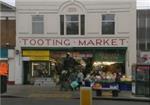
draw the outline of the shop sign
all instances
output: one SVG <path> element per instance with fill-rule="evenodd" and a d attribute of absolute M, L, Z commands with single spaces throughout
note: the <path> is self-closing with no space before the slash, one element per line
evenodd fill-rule
<path fill-rule="evenodd" d="M 120 51 L 120 53 L 110 52 L 112 53 L 104 52 L 98 52 L 100 53 L 96 53 L 94 58 L 95 58 L 96 61 L 104 61 L 102 62 L 106 61 L 119 62 L 124 62 L 125 60 L 125 54 L 122 53 L 122 55 Z"/>
<path fill-rule="evenodd" d="M 23 57 L 23 59 L 22 57 L 23 61 L 49 61 L 49 57 Z"/>
<path fill-rule="evenodd" d="M 42 38 L 37 37 L 31 38 L 33 37 L 19 37 L 19 45 L 21 45 L 23 47 L 127 47 L 128 45 L 128 38 L 111 38 L 113 37 L 109 38 L 108 37 L 106 38 L 95 38 L 91 37 L 87 38 L 87 37 L 85 38 L 81 37 L 83 38 L 78 37 L 68 38 L 69 37 L 65 38 L 66 37 L 60 38 L 50 38 L 46 37 Z"/>
<path fill-rule="evenodd" d="M 45 61 L 49 60 L 50 56 L 50 52 L 47 50 L 48 51 L 42 50 L 44 51 L 40 50 L 23 50 L 22 55 L 23 57 L 23 61 Z"/>
<path fill-rule="evenodd" d="M 33 50 L 24 50 L 22 54 L 23 56 L 30 57 L 49 57 L 50 55 L 49 51 L 45 51 Z"/>
<path fill-rule="evenodd" d="M 30 60 L 33 61 L 49 61 L 49 57 L 30 57 Z"/>

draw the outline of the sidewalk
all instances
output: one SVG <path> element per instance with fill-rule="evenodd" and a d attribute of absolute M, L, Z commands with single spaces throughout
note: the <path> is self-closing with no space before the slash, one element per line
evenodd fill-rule
<path fill-rule="evenodd" d="M 29 98 L 68 98 L 79 99 L 80 97 L 80 92 L 78 91 L 60 91 L 58 86 L 56 87 L 37 86 L 31 85 L 8 85 L 7 92 L 8 93 L 4 93 L 0 96 L 3 97 L 12 97 Z M 126 91 L 122 91 L 120 92 L 118 97 L 112 97 L 110 93 L 105 93 L 101 96 L 96 96 L 94 91 L 93 93 L 93 99 L 100 100 L 98 99 L 107 100 L 120 100 L 133 101 L 137 101 L 150 102 L 150 98 L 146 97 L 135 97 L 135 96 L 131 94 L 131 92 Z"/>
<path fill-rule="evenodd" d="M 72 92 L 70 91 L 59 91 L 59 87 L 54 87 L 42 86 L 26 85 L 8 85 L 7 90 L 7 92 L 2 94 L 1 96 L 4 97 L 15 97 L 30 98 L 43 98 L 41 97 L 46 98 L 71 98 L 72 96 Z"/>

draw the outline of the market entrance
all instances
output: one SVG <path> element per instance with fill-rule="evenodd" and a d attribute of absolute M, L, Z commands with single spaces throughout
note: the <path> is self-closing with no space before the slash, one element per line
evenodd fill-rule
<path fill-rule="evenodd" d="M 102 72 L 106 74 L 105 77 L 107 77 L 111 78 L 111 75 L 114 73 L 118 73 L 125 74 L 125 59 L 126 49 L 106 49 L 86 48 L 80 49 L 76 48 L 72 49 L 64 49 L 66 50 L 61 49 L 57 50 L 27 50 L 23 50 L 23 58 L 24 78 L 24 84 L 39 84 L 36 82 L 40 80 L 39 79 L 47 78 L 48 81 L 52 80 L 54 83 L 59 84 L 60 82 L 61 74 L 63 71 L 67 71 L 67 76 L 69 80 L 70 78 L 70 74 L 74 72 L 75 73 L 82 72 L 84 76 L 84 78 L 89 74 L 93 75 L 94 74 L 97 72 Z M 67 54 L 69 54 L 70 59 L 67 59 Z"/>

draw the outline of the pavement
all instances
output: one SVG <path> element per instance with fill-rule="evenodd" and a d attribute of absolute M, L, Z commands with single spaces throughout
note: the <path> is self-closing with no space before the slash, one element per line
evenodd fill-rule
<path fill-rule="evenodd" d="M 7 92 L 2 94 L 1 95 L 2 98 L 13 98 L 11 97 L 18 98 L 67 98 L 80 99 L 80 92 L 79 90 L 73 91 L 60 91 L 59 86 L 52 87 L 46 86 L 42 86 L 26 85 L 8 85 L 7 88 Z M 119 92 L 119 96 L 117 97 L 113 97 L 110 92 L 105 92 L 101 95 L 103 96 L 96 96 L 95 91 L 92 92 L 93 99 L 98 100 L 116 100 L 131 101 L 135 101 L 150 102 L 150 97 L 137 96 L 133 95 L 130 91 L 121 91 Z"/>

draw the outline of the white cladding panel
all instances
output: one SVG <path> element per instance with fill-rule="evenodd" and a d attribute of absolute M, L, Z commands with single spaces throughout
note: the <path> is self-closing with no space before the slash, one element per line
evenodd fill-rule
<path fill-rule="evenodd" d="M 27 14 L 23 13 L 25 14 L 20 13 L 22 14 L 18 13 L 16 19 L 17 24 L 16 22 L 17 26 L 17 32 L 16 33 L 21 35 L 24 34 L 31 34 L 32 29 L 30 28 L 32 28 L 32 24 L 31 17 L 32 19 L 32 14 Z"/>
<path fill-rule="evenodd" d="M 43 16 L 46 18 L 44 18 L 45 20 L 44 25 L 45 27 L 44 26 L 45 30 L 45 34 L 52 35 L 58 35 L 59 31 L 59 15 L 55 14 L 48 14 Z"/>

